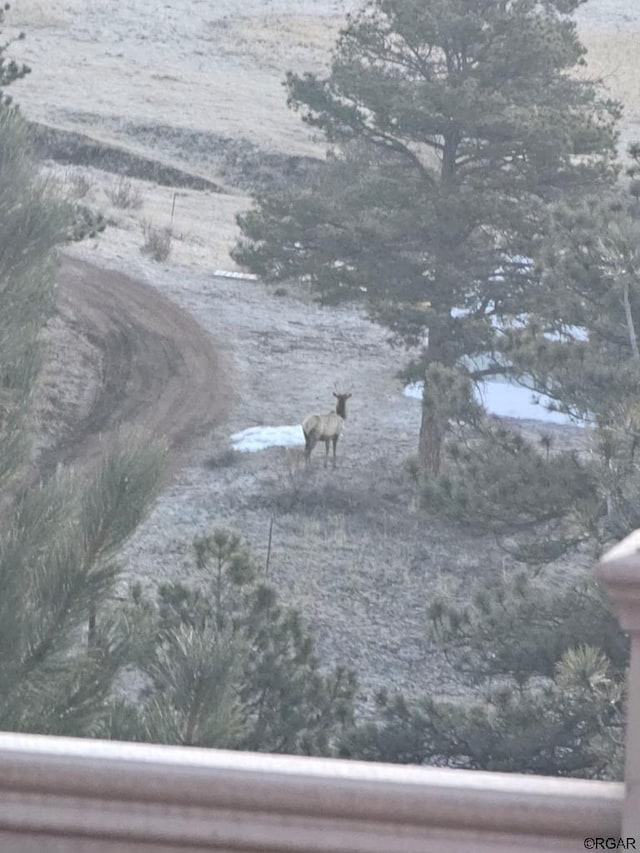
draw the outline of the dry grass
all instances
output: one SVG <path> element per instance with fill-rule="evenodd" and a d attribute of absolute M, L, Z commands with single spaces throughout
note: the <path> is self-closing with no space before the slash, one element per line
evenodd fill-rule
<path fill-rule="evenodd" d="M 9 26 L 22 27 L 30 29 L 60 27 L 65 26 L 69 21 L 69 15 L 73 12 L 69 9 L 54 8 L 55 4 L 41 0 L 14 0 L 6 16 L 6 21 Z M 69 6 L 74 4 L 65 4 Z"/>
<path fill-rule="evenodd" d="M 143 197 L 140 188 L 127 178 L 122 177 L 112 186 L 107 188 L 105 191 L 112 204 L 121 209 L 140 209 L 143 204 Z"/>
<path fill-rule="evenodd" d="M 114 177 L 109 173 L 89 167 L 68 169 L 51 162 L 43 172 L 60 183 L 70 197 L 78 198 L 86 197 L 105 210 L 105 217 L 109 227 L 99 237 L 100 253 L 105 258 L 119 258 L 137 254 L 140 247 L 139 235 L 144 229 L 145 221 L 153 222 L 158 229 L 170 228 L 172 232 L 172 245 L 171 256 L 175 263 L 209 270 L 217 268 L 237 269 L 228 254 L 239 233 L 235 220 L 236 215 L 250 206 L 250 199 L 244 195 L 200 192 L 195 190 L 181 190 L 177 192 L 172 188 L 141 181 L 131 182 L 144 196 L 144 215 L 134 207 L 118 207 L 113 203 Z"/>
<path fill-rule="evenodd" d="M 70 196 L 75 199 L 79 199 L 86 198 L 94 186 L 94 182 L 91 179 L 87 170 L 82 170 L 78 168 L 71 168 L 66 171 L 64 178 L 64 184 L 67 189 Z"/>
<path fill-rule="evenodd" d="M 143 222 L 143 229 L 144 241 L 141 247 L 140 251 L 156 262 L 166 262 L 171 254 L 173 234 L 171 228 L 167 227 L 160 228 L 155 226 L 149 222 Z"/>
<path fill-rule="evenodd" d="M 586 32 L 581 35 L 588 50 L 587 59 L 587 73 L 590 77 L 601 78 L 613 98 L 622 102 L 625 107 L 621 127 L 622 154 L 626 149 L 627 144 L 631 141 L 640 139 L 640 63 L 637 58 L 640 54 L 640 31 L 627 33 L 608 33 Z"/>
<path fill-rule="evenodd" d="M 301 447 L 283 447 L 281 451 L 284 466 L 289 480 L 296 483 L 302 480 L 305 473 L 306 468 L 304 456 L 304 449 Z"/>
<path fill-rule="evenodd" d="M 213 470 L 220 468 L 225 468 L 237 465 L 240 462 L 241 454 L 232 448 L 228 448 L 215 453 L 203 462 L 204 467 Z"/>
<path fill-rule="evenodd" d="M 289 68 L 319 71 L 327 68 L 331 51 L 335 43 L 338 32 L 344 24 L 344 18 L 336 16 L 292 15 L 239 17 L 225 22 L 223 27 L 217 22 L 210 26 L 211 40 L 218 45 L 223 45 L 226 52 L 251 58 L 262 66 L 282 70 Z"/>

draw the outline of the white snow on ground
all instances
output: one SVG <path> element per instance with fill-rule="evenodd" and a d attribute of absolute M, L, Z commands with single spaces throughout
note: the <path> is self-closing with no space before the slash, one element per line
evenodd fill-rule
<path fill-rule="evenodd" d="M 247 452 L 256 452 L 272 446 L 286 447 L 301 446 L 305 443 L 300 423 L 295 425 L 251 427 L 231 435 L 232 444 L 235 450 Z"/>
<path fill-rule="evenodd" d="M 569 424 L 576 423 L 563 413 L 548 410 L 547 407 L 552 401 L 545 396 L 533 394 L 530 390 L 513 384 L 497 381 L 489 381 L 482 384 L 481 388 L 475 392 L 479 400 L 489 412 L 498 416 L 541 421 L 562 424 Z"/>
<path fill-rule="evenodd" d="M 561 424 L 576 424 L 567 416 L 558 412 L 548 411 L 546 407 L 551 402 L 549 398 L 541 395 L 535 395 L 528 389 L 508 383 L 496 380 L 482 383 L 476 390 L 476 399 L 486 408 L 489 413 L 502 417 L 507 417 Z M 422 400 L 423 382 L 416 382 L 405 387 L 403 392 L 406 397 Z"/>

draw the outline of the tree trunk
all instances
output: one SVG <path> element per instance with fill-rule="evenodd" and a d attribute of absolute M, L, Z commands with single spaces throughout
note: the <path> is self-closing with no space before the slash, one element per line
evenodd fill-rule
<path fill-rule="evenodd" d="M 435 476 L 439 474 L 441 466 L 444 434 L 440 420 L 439 413 L 434 411 L 432 406 L 427 405 L 423 396 L 421 422 L 419 435 L 418 452 L 419 465 L 422 471 Z M 427 352 L 427 360 L 429 364 L 442 360 L 442 331 L 433 324 L 429 329 L 429 334 Z M 427 386 L 425 381 L 425 391 Z"/>
<path fill-rule="evenodd" d="M 419 440 L 418 454 L 420 466 L 423 471 L 435 476 L 439 475 L 442 458 L 443 437 L 438 419 L 430 409 L 423 404 Z"/>
<path fill-rule="evenodd" d="M 623 289 L 623 303 L 629 338 L 633 357 L 636 362 L 640 362 L 640 354 L 633 317 L 631 309 L 629 294 L 629 282 L 628 279 L 624 282 Z"/>
<path fill-rule="evenodd" d="M 89 614 L 88 625 L 88 630 L 87 643 L 89 648 L 93 648 L 96 643 L 96 609 L 95 605 L 91 605 Z"/>

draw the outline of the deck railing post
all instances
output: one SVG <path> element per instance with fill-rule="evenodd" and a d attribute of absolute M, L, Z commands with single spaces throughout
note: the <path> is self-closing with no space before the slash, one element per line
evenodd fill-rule
<path fill-rule="evenodd" d="M 636 838 L 640 844 L 640 529 L 635 531 L 606 553 L 599 564 L 598 575 L 614 605 L 622 629 L 630 634 L 631 648 L 628 689 L 626 747 L 625 764 L 625 783 L 626 789 L 623 822 L 623 836 Z"/>

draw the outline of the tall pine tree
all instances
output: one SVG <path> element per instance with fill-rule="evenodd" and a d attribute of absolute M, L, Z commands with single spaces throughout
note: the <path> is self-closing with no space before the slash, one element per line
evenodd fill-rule
<path fill-rule="evenodd" d="M 119 572 L 115 557 L 122 544 L 147 512 L 161 484 L 164 451 L 144 436 L 122 434 L 103 461 L 89 472 L 59 470 L 48 482 L 30 485 L 31 439 L 34 431 L 33 394 L 43 354 L 42 329 L 54 308 L 56 248 L 69 234 L 74 214 L 69 204 L 58 195 L 55 185 L 40 176 L 30 154 L 29 131 L 17 107 L 0 90 L 0 590 L 0 729 L 89 736 L 107 733 L 110 696 L 114 678 L 129 658 L 128 637 L 112 608 L 114 587 Z M 0 87 L 5 87 L 28 72 L 4 57 L 5 45 L 0 46 Z"/>
<path fill-rule="evenodd" d="M 254 210 L 238 218 L 243 235 L 233 255 L 238 262 L 271 281 L 297 277 L 309 281 L 323 299 L 365 299 L 374 315 L 408 343 L 429 339 L 422 359 L 412 367 L 417 377 L 430 382 L 430 364 L 469 368 L 472 358 L 482 356 L 482 366 L 471 371 L 475 377 L 504 371 L 502 363 L 492 359 L 498 322 L 518 310 L 524 293 L 538 285 L 530 259 L 543 231 L 547 204 L 572 197 L 612 181 L 617 105 L 601 98 L 597 86 L 576 73 L 585 56 L 570 16 L 581 0 L 374 0 L 348 22 L 338 41 L 328 76 L 287 74 L 289 104 L 332 145 L 326 164 L 308 183 L 257 195 Z M 424 405 L 419 448 L 424 467 L 439 467 L 442 417 Z"/>

